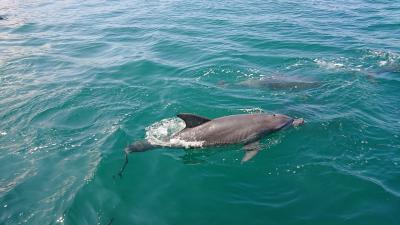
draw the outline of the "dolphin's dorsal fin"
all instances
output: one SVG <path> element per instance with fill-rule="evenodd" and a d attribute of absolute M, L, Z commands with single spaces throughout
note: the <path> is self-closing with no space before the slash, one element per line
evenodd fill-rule
<path fill-rule="evenodd" d="M 209 121 L 210 121 L 210 119 L 200 116 L 194 114 L 186 113 L 182 113 L 177 115 L 177 117 L 181 118 L 185 122 L 186 126 L 186 128 L 192 128 L 200 125 Z"/>

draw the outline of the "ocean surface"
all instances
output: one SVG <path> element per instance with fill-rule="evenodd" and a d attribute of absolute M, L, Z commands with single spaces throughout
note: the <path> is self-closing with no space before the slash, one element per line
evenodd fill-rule
<path fill-rule="evenodd" d="M 33 224 L 155 224 L 159 225 L 180 224 L 280 224 L 360 224 L 399 225 L 400 206 L 400 1 L 380 0 L 297 1 L 293 0 L 261 1 L 181 1 L 177 0 L 153 1 L 76 1 L 0 0 L 0 225 Z M 174 117 L 181 112 L 195 113 L 210 118 L 243 113 L 280 113 L 306 120 L 304 126 L 285 130 L 266 137 L 262 140 L 262 151 L 248 163 L 241 163 L 243 152 L 240 145 L 198 149 L 160 148 L 151 151 L 129 155 L 129 162 L 122 177 L 115 176 L 124 162 L 123 149 L 132 142 L 146 138 L 158 138 L 182 128 L 182 122 Z M 283 86 L 240 85 L 249 80 L 259 81 L 268 78 L 283 79 Z M 287 80 L 315 82 L 319 85 L 307 87 L 284 85 Z"/>

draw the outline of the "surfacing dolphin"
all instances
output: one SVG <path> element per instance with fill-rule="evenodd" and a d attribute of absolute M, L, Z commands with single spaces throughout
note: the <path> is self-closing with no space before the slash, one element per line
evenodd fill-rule
<path fill-rule="evenodd" d="M 243 114 L 226 116 L 214 119 L 210 119 L 197 115 L 186 113 L 176 115 L 185 122 L 186 127 L 172 136 L 169 141 L 170 145 L 167 147 L 174 147 L 199 148 L 213 146 L 217 146 L 233 144 L 243 144 L 245 152 L 242 162 L 246 162 L 255 156 L 260 149 L 259 140 L 264 136 L 282 129 L 282 128 L 301 125 L 305 122 L 303 118 L 295 119 L 288 116 L 280 114 Z M 119 174 L 121 176 L 124 169 L 127 163 L 127 154 L 133 152 L 143 152 L 158 147 L 166 147 L 152 144 L 145 140 L 138 141 L 130 145 L 125 149 L 126 155 L 126 161 Z"/>

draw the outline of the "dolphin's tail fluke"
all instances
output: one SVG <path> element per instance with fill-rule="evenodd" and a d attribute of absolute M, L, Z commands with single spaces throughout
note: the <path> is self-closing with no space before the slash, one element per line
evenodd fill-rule
<path fill-rule="evenodd" d="M 142 141 L 138 141 L 132 144 L 127 146 L 124 150 L 125 154 L 125 160 L 123 165 L 118 173 L 118 177 L 122 177 L 123 172 L 125 169 L 128 163 L 128 154 L 132 152 L 143 152 L 154 148 L 157 147 L 144 140 Z"/>
<path fill-rule="evenodd" d="M 123 165 L 117 175 L 121 178 L 122 178 L 123 172 L 125 170 L 126 166 L 128 163 L 128 154 L 129 154 L 125 149 L 125 160 Z M 115 180 L 115 176 L 113 176 L 114 178 Z"/>

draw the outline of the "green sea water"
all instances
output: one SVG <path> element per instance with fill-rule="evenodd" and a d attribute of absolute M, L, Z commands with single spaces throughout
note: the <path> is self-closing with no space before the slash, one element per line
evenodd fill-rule
<path fill-rule="evenodd" d="M 0 225 L 29 224 L 218 224 L 360 224 L 399 225 L 400 219 L 400 2 L 387 0 L 296 1 L 292 0 L 264 1 L 181 1 L 177 0 L 155 1 L 76 1 L 0 0 L 0 82 Z M 162 135 L 166 128 L 162 121 L 182 112 L 189 112 L 212 118 L 233 114 L 267 112 L 305 118 L 305 125 L 268 136 L 262 140 L 263 149 L 253 160 L 242 164 L 242 146 L 196 149 L 160 148 L 143 153 L 131 154 L 123 178 L 113 177 L 119 170 L 124 160 L 123 147 L 148 135 Z M 272 76 L 316 81 L 318 86 L 306 88 L 291 88 L 245 87 L 236 84 L 242 81 Z"/>

